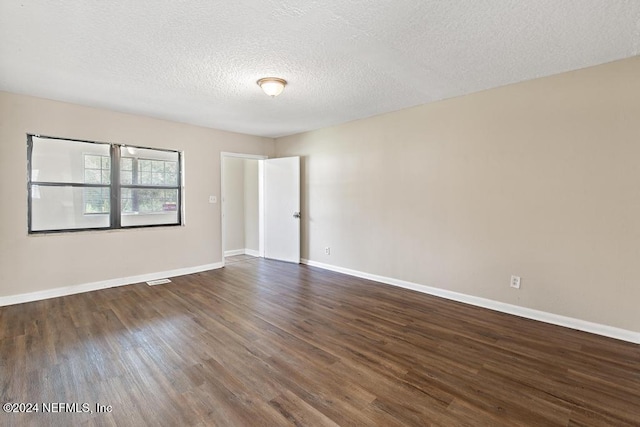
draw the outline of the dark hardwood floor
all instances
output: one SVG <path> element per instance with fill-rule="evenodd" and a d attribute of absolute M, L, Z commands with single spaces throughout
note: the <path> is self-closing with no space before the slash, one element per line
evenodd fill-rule
<path fill-rule="evenodd" d="M 337 425 L 348 426 L 455 425 L 490 426 L 602 425 L 609 426 L 640 425 L 640 346 L 520 318 L 314 268 L 256 259 L 231 264 L 223 269 L 175 278 L 171 284 L 152 287 L 140 284 L 0 308 L 0 389 L 3 402 L 40 403 L 40 413 L 0 413 L 0 425 L 218 425 L 222 426 Z M 89 413 L 62 413 L 50 403 L 89 403 Z M 95 403 L 112 406 L 111 412 L 96 413 Z M 48 403 L 58 413 L 42 413 L 42 402 Z"/>

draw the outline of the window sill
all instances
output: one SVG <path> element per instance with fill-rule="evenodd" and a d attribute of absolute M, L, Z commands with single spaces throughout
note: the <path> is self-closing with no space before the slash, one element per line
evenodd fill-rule
<path fill-rule="evenodd" d="M 121 213 L 122 216 L 144 216 L 167 215 L 174 214 L 178 211 L 176 210 L 172 211 L 154 212 L 142 212 L 144 213 L 136 212 L 129 212 Z M 106 213 L 85 213 L 82 215 L 87 216 L 107 216 L 110 214 Z"/>

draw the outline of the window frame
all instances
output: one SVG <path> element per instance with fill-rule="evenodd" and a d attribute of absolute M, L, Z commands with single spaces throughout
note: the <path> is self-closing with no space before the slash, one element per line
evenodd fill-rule
<path fill-rule="evenodd" d="M 28 234 L 43 234 L 125 229 L 184 226 L 184 211 L 183 194 L 184 190 L 183 169 L 184 156 L 182 151 L 114 143 L 93 141 L 61 137 L 57 137 L 27 133 L 27 191 L 28 213 Z M 33 180 L 32 169 L 33 141 L 34 137 L 42 139 L 87 143 L 105 145 L 109 145 L 110 169 L 110 184 L 95 184 L 64 182 L 53 182 Z M 109 226 L 101 227 L 68 228 L 60 229 L 34 230 L 32 226 L 33 206 L 33 186 L 48 187 L 108 188 L 110 192 L 110 207 L 109 212 L 101 213 L 86 213 L 84 200 L 83 198 L 82 215 L 109 215 Z M 176 186 L 160 185 L 124 185 L 120 183 L 120 172 L 121 150 L 124 146 L 136 149 L 166 152 L 177 154 L 177 182 Z M 177 206 L 175 211 L 177 216 L 177 223 L 129 225 L 122 226 L 122 216 L 128 214 L 121 211 L 121 202 L 122 192 L 124 188 L 140 189 L 177 190 Z M 140 215 L 155 215 L 161 213 L 143 213 Z"/>

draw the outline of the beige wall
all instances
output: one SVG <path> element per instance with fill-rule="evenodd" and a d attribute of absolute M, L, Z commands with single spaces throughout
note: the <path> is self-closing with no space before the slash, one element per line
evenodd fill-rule
<path fill-rule="evenodd" d="M 208 204 L 209 195 L 220 196 L 220 151 L 267 155 L 273 152 L 272 140 L 86 107 L 0 92 L 0 201 L 0 297 L 137 275 L 205 265 L 221 261 L 220 203 Z M 186 225 L 182 227 L 169 227 L 32 236 L 27 236 L 26 149 L 26 133 L 129 144 L 159 148 L 183 150 L 185 154 L 185 181 Z"/>
<path fill-rule="evenodd" d="M 224 211 L 224 248 L 225 252 L 237 250 L 244 250 L 245 246 L 245 228 L 244 165 L 244 158 L 224 156 L 223 159 L 224 164 L 223 168 L 224 178 L 223 182 L 224 188 L 223 213 Z"/>
<path fill-rule="evenodd" d="M 224 215 L 224 227 L 225 251 L 248 250 L 259 251 L 259 215 L 258 174 L 258 160 L 230 156 L 223 156 L 224 165 L 223 169 L 224 201 L 223 205 Z"/>
<path fill-rule="evenodd" d="M 634 331 L 640 331 L 640 57 L 509 86 L 276 140 L 277 156 L 303 155 L 303 257 L 314 261 L 445 289 Z M 520 291 L 508 287 L 511 274 L 523 277 Z M 324 255 L 324 246 L 331 246 L 331 255 Z"/>

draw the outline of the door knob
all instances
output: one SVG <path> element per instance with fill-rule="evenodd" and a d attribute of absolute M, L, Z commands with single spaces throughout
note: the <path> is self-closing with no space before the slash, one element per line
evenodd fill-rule
<path fill-rule="evenodd" d="M 294 218 L 301 218 L 301 216 L 300 212 L 294 212 L 293 215 Z"/>

